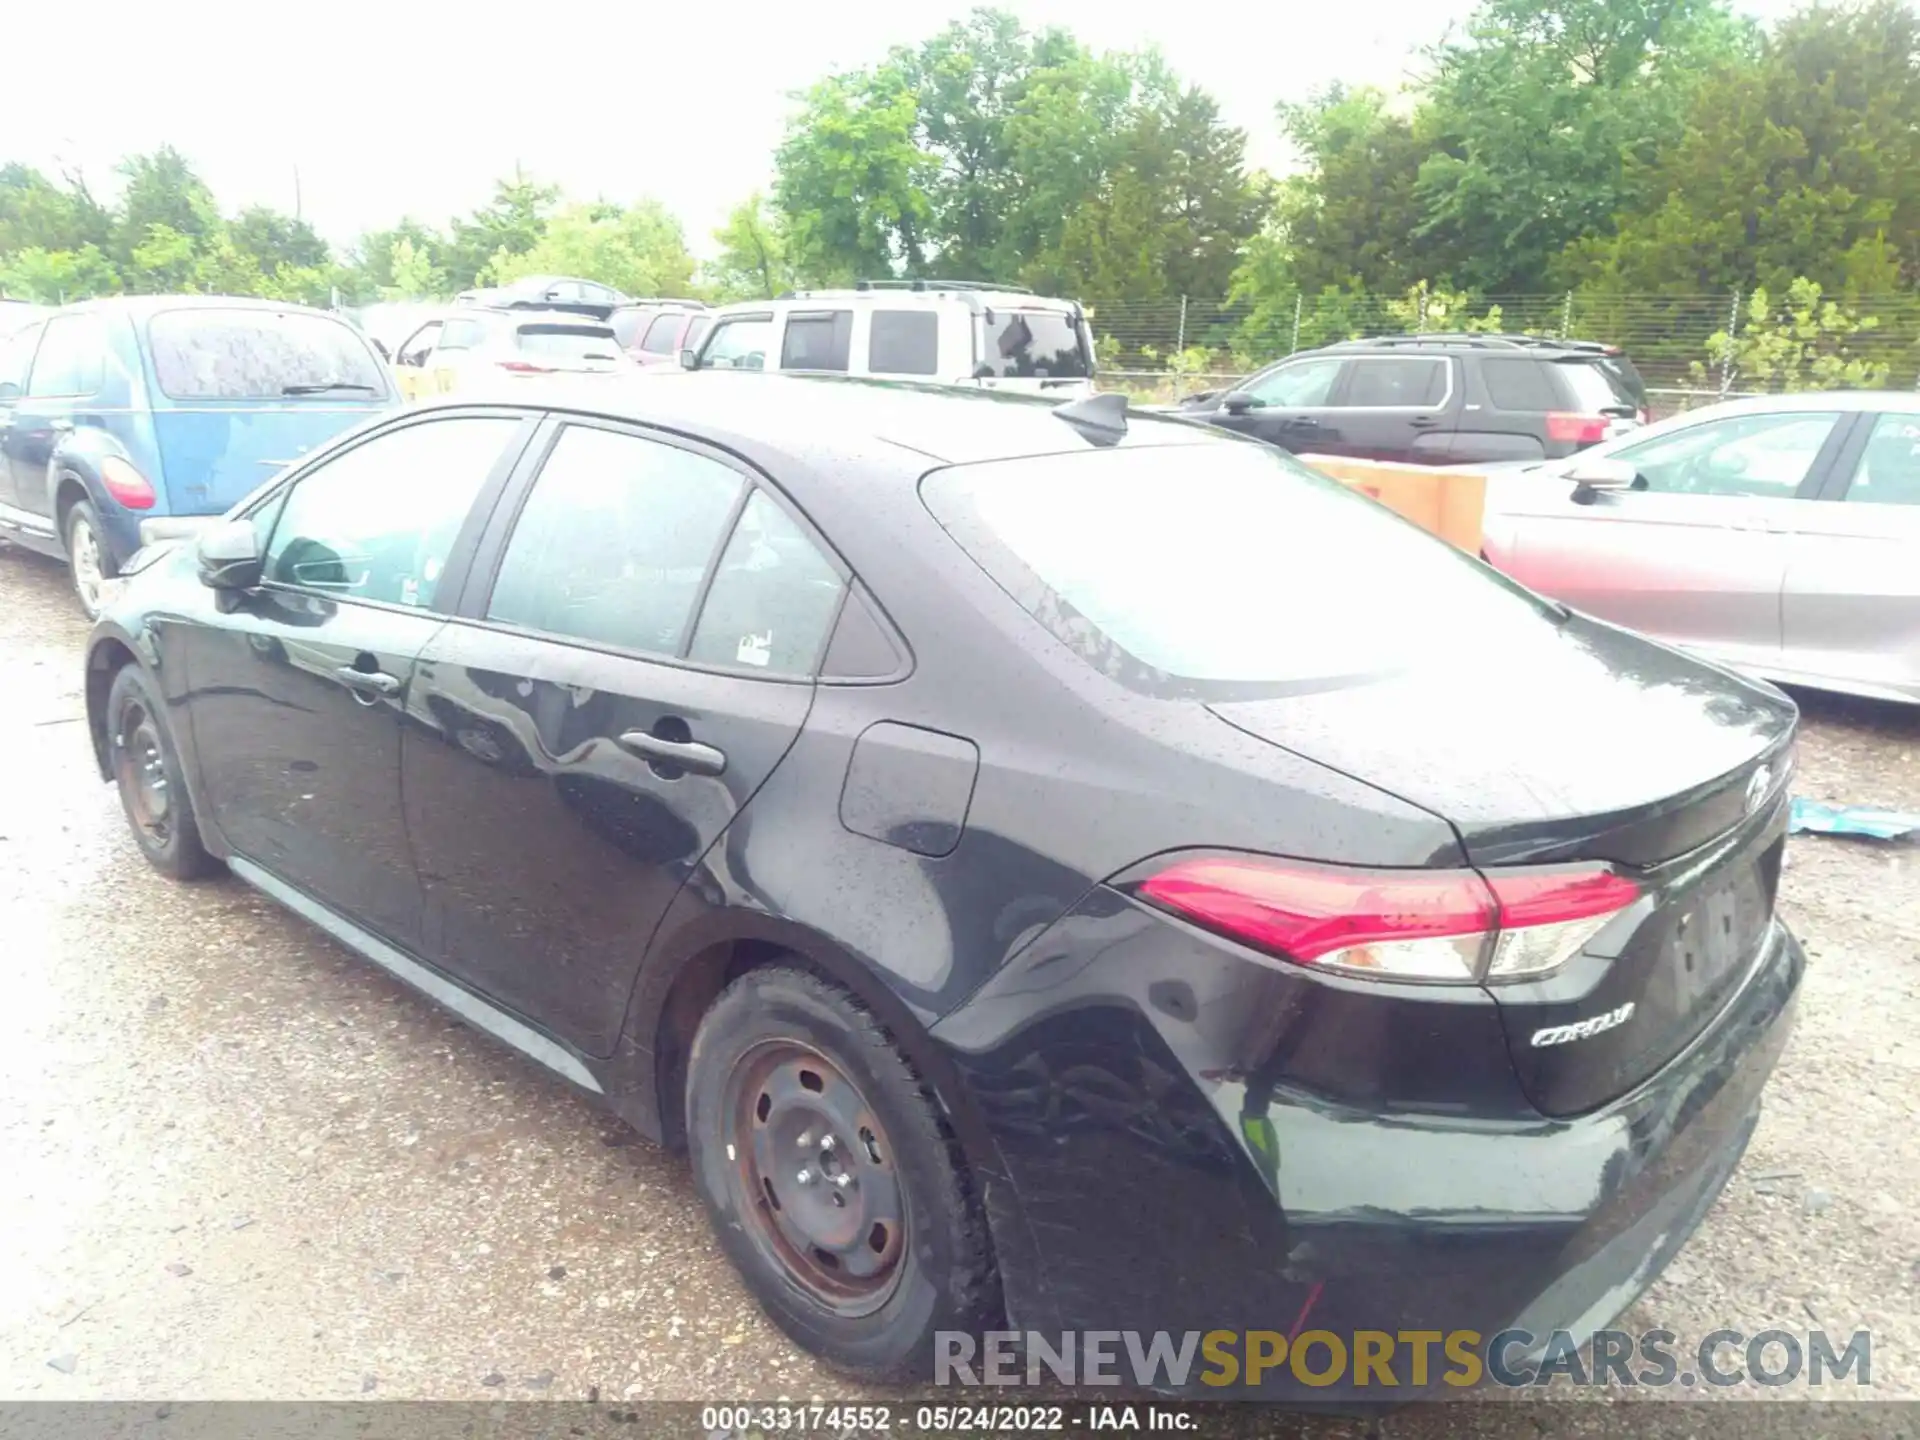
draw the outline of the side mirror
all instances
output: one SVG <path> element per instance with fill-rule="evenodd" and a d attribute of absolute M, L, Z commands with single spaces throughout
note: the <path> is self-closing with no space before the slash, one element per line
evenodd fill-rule
<path fill-rule="evenodd" d="M 262 582 L 263 566 L 259 535 L 250 519 L 237 519 L 224 522 L 203 534 L 196 543 L 196 552 L 199 580 L 210 588 L 223 591 L 241 591 L 254 588 Z"/>
<path fill-rule="evenodd" d="M 700 362 L 698 353 L 694 348 L 682 348 L 679 353 L 679 363 L 682 369 L 691 371 L 700 368 Z"/>
<path fill-rule="evenodd" d="M 0 404 L 10 405 L 18 401 L 21 393 L 21 388 L 17 383 L 10 381 L 0 382 Z"/>
<path fill-rule="evenodd" d="M 1226 413 L 1233 415 L 1243 415 L 1258 404 L 1254 397 L 1244 392 L 1234 391 L 1225 395 L 1220 401 L 1220 408 Z"/>
<path fill-rule="evenodd" d="M 1590 503 L 1601 493 L 1631 490 L 1638 486 L 1639 476 L 1635 466 L 1624 460 L 1597 457 L 1580 461 L 1564 473 L 1564 478 L 1573 482 L 1575 487 L 1572 497 L 1576 503 Z"/>

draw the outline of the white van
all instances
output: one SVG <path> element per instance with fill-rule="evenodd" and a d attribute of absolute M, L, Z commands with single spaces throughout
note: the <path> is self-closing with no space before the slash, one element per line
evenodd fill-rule
<path fill-rule="evenodd" d="M 687 368 L 724 368 L 829 373 L 1001 389 L 1067 400 L 1093 393 L 1095 367 L 1091 332 L 1079 304 L 1009 288 L 933 280 L 860 282 L 851 290 L 793 291 L 774 300 L 735 303 L 715 310 L 700 349 L 682 353 Z"/>

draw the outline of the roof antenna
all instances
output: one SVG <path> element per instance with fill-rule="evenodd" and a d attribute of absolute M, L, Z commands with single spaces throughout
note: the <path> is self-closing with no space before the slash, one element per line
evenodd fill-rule
<path fill-rule="evenodd" d="M 1121 392 L 1105 392 L 1064 403 L 1054 408 L 1053 415 L 1065 421 L 1094 443 L 1108 445 L 1116 443 L 1127 434 L 1127 396 Z"/>

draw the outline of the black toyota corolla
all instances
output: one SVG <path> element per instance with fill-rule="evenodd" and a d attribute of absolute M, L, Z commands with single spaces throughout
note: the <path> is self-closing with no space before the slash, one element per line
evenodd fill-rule
<path fill-rule="evenodd" d="M 1615 1318 L 1688 1237 L 1738 1161 L 1787 1030 L 1804 958 L 1775 915 L 1796 712 L 1779 693 L 1555 606 L 1269 447 L 1099 400 L 1069 404 L 818 379 L 704 373 L 516 390 L 499 403 L 437 402 L 370 424 L 299 464 L 193 543 L 142 557 L 92 636 L 85 675 L 93 743 L 148 859 L 182 880 L 224 868 L 690 1158 L 722 1244 L 772 1318 L 801 1344 L 856 1375 L 925 1373 L 938 1331 L 1589 1331 Z"/>

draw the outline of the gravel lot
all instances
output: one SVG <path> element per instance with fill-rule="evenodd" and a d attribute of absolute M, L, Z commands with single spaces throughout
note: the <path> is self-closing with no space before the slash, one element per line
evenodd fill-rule
<path fill-rule="evenodd" d="M 55 565 L 0 552 L 0 737 L 9 764 L 0 795 L 0 937 L 9 1024 L 0 1053 L 0 1399 L 586 1398 L 620 1399 L 861 1398 L 856 1388 L 800 1355 L 757 1313 L 711 1242 L 684 1169 L 518 1058 L 475 1035 L 233 880 L 183 888 L 158 878 L 136 856 L 111 789 L 96 779 L 83 731 L 79 656 L 85 630 Z M 1749 1158 L 1701 1232 L 1625 1323 L 1697 1337 L 1713 1328 L 1872 1331 L 1874 1394 L 1920 1398 L 1920 1150 L 1911 1095 L 1920 1073 L 1920 849 L 1797 837 L 1790 845 L 1784 907 L 1814 956 L 1799 1026 Z M 1920 809 L 1920 713 L 1807 696 L 1800 794 Z M 1385 1427 L 1395 1434 L 1545 1433 L 1508 1405 L 1402 1411 Z M 1554 1431 L 1597 1428 L 1618 1409 L 1591 1403 L 1561 1410 Z M 1881 1430 L 1856 1408 L 1819 1428 Z"/>

